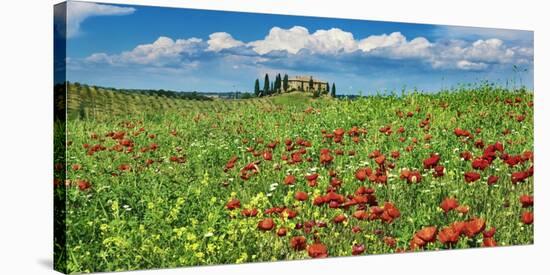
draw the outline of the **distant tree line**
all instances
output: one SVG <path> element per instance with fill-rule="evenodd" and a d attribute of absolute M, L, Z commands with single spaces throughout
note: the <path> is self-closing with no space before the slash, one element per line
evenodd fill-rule
<path fill-rule="evenodd" d="M 82 84 L 78 82 L 71 82 L 67 81 L 67 85 L 68 87 L 72 86 L 78 89 L 87 88 L 99 89 L 108 90 L 119 92 L 138 94 L 149 95 L 163 96 L 163 97 L 179 99 L 207 100 L 211 100 L 213 99 L 196 91 L 185 92 L 183 91 L 176 91 L 160 89 L 159 90 L 151 89 L 121 89 L 113 87 L 108 87 L 98 86 L 92 85 Z"/>

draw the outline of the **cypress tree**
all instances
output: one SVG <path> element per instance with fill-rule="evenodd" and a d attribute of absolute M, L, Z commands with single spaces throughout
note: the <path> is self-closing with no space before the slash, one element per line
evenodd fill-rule
<path fill-rule="evenodd" d="M 259 96 L 260 92 L 260 86 L 259 79 L 256 79 L 255 82 L 254 90 L 254 94 L 257 96 Z"/>
<path fill-rule="evenodd" d="M 264 81 L 264 86 L 263 90 L 262 95 L 268 95 L 270 86 L 270 83 L 268 74 L 266 73 Z"/>
<path fill-rule="evenodd" d="M 280 92 L 281 90 L 281 74 L 277 74 L 277 78 L 275 82 L 275 90 L 276 92 Z"/>
<path fill-rule="evenodd" d="M 282 87 L 283 85 L 283 91 L 287 92 L 285 91 L 287 91 L 289 87 L 288 86 L 288 76 L 289 75 L 285 74 L 283 80 Z"/>
<path fill-rule="evenodd" d="M 312 76 L 311 75 L 309 82 L 309 90 L 312 90 L 310 91 L 314 90 L 313 86 L 314 84 Z"/>
<path fill-rule="evenodd" d="M 336 97 L 336 89 L 334 81 L 332 85 L 331 95 L 332 97 Z"/>

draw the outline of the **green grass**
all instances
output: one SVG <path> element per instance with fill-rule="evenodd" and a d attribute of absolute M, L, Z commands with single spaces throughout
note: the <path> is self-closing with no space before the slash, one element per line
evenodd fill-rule
<path fill-rule="evenodd" d="M 288 242 L 292 236 L 304 235 L 309 245 L 317 240 L 327 246 L 329 257 L 351 255 L 353 244 L 365 244 L 365 254 L 391 253 L 408 248 L 415 232 L 427 226 L 442 228 L 453 222 L 478 217 L 497 230 L 494 238 L 499 245 L 532 244 L 534 227 L 521 223 L 521 212 L 533 210 L 520 206 L 519 195 L 533 195 L 532 177 L 516 185 L 510 181 L 511 173 L 529 168 L 533 162 L 527 161 L 512 168 L 497 158 L 490 167 L 481 172 L 481 180 L 466 184 L 462 173 L 473 170 L 470 162 L 461 159 L 459 152 L 470 151 L 476 157 L 482 154 L 484 148 L 477 148 L 472 141 L 482 139 L 486 146 L 498 141 L 504 144 L 506 152 L 512 155 L 533 150 L 533 108 L 527 104 L 533 100 L 533 93 L 511 91 L 484 85 L 478 87 L 431 94 L 414 93 L 403 96 L 373 96 L 355 100 L 313 99 L 304 94 L 294 93 L 257 99 L 198 101 L 124 94 L 105 90 L 86 91 L 69 88 L 69 119 L 67 123 L 67 177 L 72 184 L 66 190 L 67 262 L 55 263 L 71 272 L 113 271 L 198 265 L 300 259 L 309 258 L 307 251 L 294 251 Z M 337 192 L 344 195 L 353 194 L 359 186 L 373 187 L 378 203 L 392 202 L 402 215 L 390 224 L 377 220 L 359 220 L 352 217 L 356 207 L 337 209 L 311 204 L 314 198 L 325 193 L 330 184 L 329 170 L 335 170 L 343 183 Z M 396 168 L 388 169 L 388 184 L 357 181 L 355 171 L 361 167 L 377 168 L 377 164 L 368 155 L 379 149 Z M 283 141 L 298 138 L 312 142 L 300 163 L 290 164 L 280 158 L 288 154 Z M 339 127 L 349 131 L 354 125 L 367 130 L 356 144 L 347 134 L 341 144 L 327 141 L 321 131 L 332 132 Z M 445 168 L 445 176 L 437 178 L 421 163 L 432 153 L 438 153 Z M 105 135 L 113 131 L 123 131 L 134 144 L 132 152 L 111 150 L 119 142 Z M 445 197 L 453 197 L 471 210 L 464 214 L 452 211 L 445 215 L 438 206 Z M 264 210 L 274 206 L 285 206 L 299 212 L 294 219 L 263 214 Z M 266 161 L 247 151 L 247 147 L 263 152 L 268 142 L 281 141 L 273 151 L 273 161 Z M 424 175 L 421 183 L 410 184 L 398 177 L 402 169 L 417 169 Z M 462 237 L 453 248 L 480 247 L 483 237 L 479 234 L 472 238 Z M 245 181 L 240 176 L 240 168 L 259 159 L 258 172 Z M 263 232 L 257 229 L 258 222 L 269 215 L 277 226 L 273 231 Z M 314 227 L 311 233 L 293 227 L 311 220 L 326 222 L 327 227 Z M 321 148 L 329 148 L 335 158 L 329 166 L 319 163 Z M 456 127 L 473 132 L 474 140 L 463 141 L 452 132 Z M 318 186 L 310 188 L 303 176 L 313 171 L 319 174 Z M 105 146 L 107 150 L 88 155 L 84 144 Z M 258 217 L 245 218 L 240 213 L 243 208 L 258 208 Z M 226 210 L 226 202 L 237 197 L 241 203 L 241 209 Z M 445 245 L 437 241 L 425 245 L 424 250 L 447 249 Z M 234 169 L 224 172 L 225 165 L 232 156 L 239 156 Z M 293 199 L 296 191 L 308 192 L 309 200 L 302 202 Z M 91 183 L 91 189 L 83 191 L 74 185 L 79 179 Z M 332 218 L 339 213 L 347 215 L 347 222 L 333 225 Z M 282 184 L 286 174 L 296 175 L 296 184 L 289 186 Z M 489 175 L 499 175 L 499 181 L 491 187 L 485 183 Z M 276 228 L 288 227 L 288 236 L 277 237 Z M 379 127 L 390 125 L 394 133 L 388 135 L 379 132 Z M 396 238 L 397 244 L 394 248 L 384 243 L 384 237 Z M 355 156 L 334 154 L 337 149 L 356 152 Z M 430 128 L 421 128 L 418 123 L 430 116 Z M 156 151 L 139 151 L 153 143 L 159 145 Z M 396 111 L 413 112 L 413 117 L 398 117 Z M 401 157 L 395 160 L 390 157 L 391 151 L 400 151 Z M 516 104 L 505 104 L 506 98 L 514 101 L 516 97 L 522 101 Z M 172 162 L 169 157 L 182 157 L 185 163 Z M 121 164 L 130 165 L 131 171 L 119 171 Z M 352 233 L 352 226 L 359 226 L 363 232 Z M 63 196 L 64 188 L 58 188 L 56 196 Z M 396 133 L 400 125 L 406 129 L 403 134 Z M 73 164 L 81 165 L 81 170 L 73 171 Z M 524 121 L 517 121 L 517 115 L 525 115 Z M 425 134 L 431 134 L 431 140 L 424 141 Z M 144 164 L 149 158 L 155 162 L 150 165 Z M 410 145 L 415 145 L 410 152 L 405 149 Z M 83 106 L 85 115 L 78 115 Z"/>

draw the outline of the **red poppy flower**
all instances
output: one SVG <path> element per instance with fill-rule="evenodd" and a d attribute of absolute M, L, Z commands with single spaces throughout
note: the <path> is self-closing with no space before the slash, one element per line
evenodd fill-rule
<path fill-rule="evenodd" d="M 287 232 L 287 229 L 284 227 L 282 227 L 277 230 L 277 235 L 280 237 L 286 236 Z"/>
<path fill-rule="evenodd" d="M 483 140 L 481 139 L 479 139 L 474 142 L 474 146 L 481 149 L 485 147 L 485 144 Z"/>
<path fill-rule="evenodd" d="M 268 215 L 271 214 L 275 213 L 279 214 L 283 212 L 286 209 L 283 207 L 273 207 L 269 208 L 265 210 L 264 209 L 264 214 Z"/>
<path fill-rule="evenodd" d="M 81 169 L 83 167 L 79 164 L 74 164 L 71 166 L 73 171 L 76 171 Z"/>
<path fill-rule="evenodd" d="M 353 226 L 351 231 L 354 233 L 358 233 L 362 232 L 361 228 L 358 226 Z"/>
<path fill-rule="evenodd" d="M 288 219 L 292 219 L 296 217 L 298 213 L 298 212 L 292 209 L 288 208 L 284 208 L 282 212 L 281 213 L 281 214 L 285 213 Z"/>
<path fill-rule="evenodd" d="M 531 151 L 526 151 L 522 153 L 521 158 L 523 162 L 524 160 L 524 162 L 529 160 L 533 160 L 534 156 L 534 153 Z"/>
<path fill-rule="evenodd" d="M 491 228 L 487 230 L 482 233 L 484 238 L 491 238 L 495 235 L 496 231 L 496 228 L 495 227 L 491 227 Z"/>
<path fill-rule="evenodd" d="M 512 173 L 511 180 L 513 184 L 517 184 L 519 182 L 523 182 L 529 177 L 529 173 L 525 171 L 518 171 L 520 172 L 516 172 Z"/>
<path fill-rule="evenodd" d="M 186 161 L 184 157 L 182 156 L 171 156 L 170 159 L 171 162 L 181 163 L 185 163 Z"/>
<path fill-rule="evenodd" d="M 442 228 L 437 236 L 438 239 L 441 243 L 446 244 L 456 244 L 458 241 L 460 237 L 461 232 L 460 231 L 456 231 L 454 227 L 450 226 Z"/>
<path fill-rule="evenodd" d="M 310 181 L 317 180 L 317 179 L 319 175 L 316 173 L 312 173 L 314 174 L 309 174 L 304 176 L 304 178 L 308 181 Z"/>
<path fill-rule="evenodd" d="M 132 140 L 128 139 L 123 139 L 119 141 L 119 144 L 123 146 L 128 147 L 133 146 L 133 144 L 134 144 Z"/>
<path fill-rule="evenodd" d="M 118 152 L 122 152 L 124 149 L 124 147 L 122 145 L 118 144 L 114 145 L 113 148 L 112 146 L 110 150 Z"/>
<path fill-rule="evenodd" d="M 294 184 L 296 180 L 294 176 L 292 175 L 287 175 L 284 180 L 284 184 L 288 185 L 292 185 Z"/>
<path fill-rule="evenodd" d="M 129 171 L 131 170 L 131 166 L 127 164 L 121 164 L 120 166 L 119 164 L 118 170 L 123 171 Z"/>
<path fill-rule="evenodd" d="M 364 181 L 366 180 L 368 176 L 367 169 L 365 168 L 360 168 L 356 171 L 355 175 L 356 179 L 360 181 Z"/>
<path fill-rule="evenodd" d="M 426 242 L 419 237 L 415 234 L 412 238 L 409 245 L 410 245 L 410 249 L 413 250 L 423 247 L 426 245 Z"/>
<path fill-rule="evenodd" d="M 484 238 L 483 241 L 483 247 L 494 247 L 498 246 L 497 243 L 494 239 L 495 238 L 490 237 L 488 238 Z"/>
<path fill-rule="evenodd" d="M 124 137 L 126 133 L 123 131 L 117 131 L 119 132 L 109 133 L 112 139 L 116 139 L 115 140 L 124 138 Z"/>
<path fill-rule="evenodd" d="M 269 151 L 265 151 L 262 156 L 263 156 L 264 160 L 267 160 L 268 161 L 272 160 L 272 153 Z"/>
<path fill-rule="evenodd" d="M 307 245 L 306 238 L 303 236 L 295 236 L 290 239 L 290 243 L 292 248 L 297 251 L 303 250 L 305 249 Z"/>
<path fill-rule="evenodd" d="M 534 200 L 533 196 L 527 195 L 521 195 L 519 199 L 521 204 L 522 204 L 522 207 L 528 207 L 533 206 L 534 202 Z"/>
<path fill-rule="evenodd" d="M 390 223 L 395 219 L 399 217 L 400 217 L 400 212 L 396 206 L 392 203 L 388 202 L 384 203 L 382 215 L 380 217 L 382 220 L 388 223 Z"/>
<path fill-rule="evenodd" d="M 295 199 L 299 201 L 306 201 L 308 199 L 308 195 L 307 193 L 302 191 L 299 191 L 295 193 Z"/>
<path fill-rule="evenodd" d="M 488 177 L 487 184 L 490 185 L 494 185 L 499 179 L 499 177 L 494 175 L 492 175 Z"/>
<path fill-rule="evenodd" d="M 504 161 L 509 167 L 513 167 L 521 163 L 522 161 L 522 157 L 519 155 L 505 155 L 504 157 Z"/>
<path fill-rule="evenodd" d="M 151 143 L 149 146 L 149 149 L 153 151 L 157 150 L 159 147 L 159 145 L 155 143 Z"/>
<path fill-rule="evenodd" d="M 333 131 L 333 132 L 335 136 L 341 136 L 345 134 L 345 130 L 343 128 L 339 128 Z"/>
<path fill-rule="evenodd" d="M 423 161 L 424 168 L 427 169 L 433 168 L 439 163 L 440 157 L 438 154 L 431 154 L 431 156 Z"/>
<path fill-rule="evenodd" d="M 445 167 L 441 165 L 438 165 L 434 167 L 434 171 L 433 176 L 436 177 L 440 177 L 444 176 Z"/>
<path fill-rule="evenodd" d="M 373 159 L 378 157 L 382 155 L 383 154 L 379 151 L 381 150 L 375 150 L 371 152 L 368 156 L 369 158 Z"/>
<path fill-rule="evenodd" d="M 386 235 L 383 239 L 385 244 L 391 247 L 395 247 L 397 243 L 397 242 L 394 238 L 387 236 Z"/>
<path fill-rule="evenodd" d="M 237 162 L 238 158 L 237 156 L 232 156 L 228 162 L 227 161 L 226 167 L 226 171 L 234 167 L 236 162 Z"/>
<path fill-rule="evenodd" d="M 77 180 L 76 182 L 78 187 L 81 191 L 85 191 L 89 189 L 91 186 L 91 185 L 88 181 L 82 180 Z"/>
<path fill-rule="evenodd" d="M 293 163 L 297 163 L 302 161 L 301 153 L 297 152 L 295 152 L 291 154 L 291 159 Z"/>
<path fill-rule="evenodd" d="M 354 212 L 352 216 L 357 219 L 362 220 L 367 219 L 369 215 L 368 214 L 365 210 L 358 210 Z"/>
<path fill-rule="evenodd" d="M 415 235 L 422 240 L 427 243 L 432 242 L 435 240 L 437 232 L 437 228 L 434 226 L 430 226 L 432 227 L 426 227 L 418 231 Z"/>
<path fill-rule="evenodd" d="M 398 151 L 392 151 L 390 155 L 391 155 L 392 158 L 397 159 L 400 157 L 400 152 Z"/>
<path fill-rule="evenodd" d="M 352 246 L 352 255 L 358 255 L 362 254 L 365 250 L 365 245 L 363 244 L 356 244 Z"/>
<path fill-rule="evenodd" d="M 242 207 L 241 206 L 241 204 L 239 200 L 235 198 L 233 198 L 226 204 L 226 208 L 229 210 L 232 210 L 238 208 Z"/>
<path fill-rule="evenodd" d="M 532 224 L 534 220 L 534 216 L 533 212 L 530 211 L 526 211 L 521 214 L 521 220 L 524 224 L 528 225 Z"/>
<path fill-rule="evenodd" d="M 326 201 L 325 202 L 325 197 L 323 196 L 317 196 L 319 197 L 315 197 L 313 201 L 313 204 L 317 206 L 324 204 Z"/>
<path fill-rule="evenodd" d="M 440 206 L 443 210 L 446 213 L 458 207 L 459 205 L 457 200 L 453 198 L 446 198 L 441 202 Z"/>
<path fill-rule="evenodd" d="M 460 213 L 465 214 L 469 212 L 469 206 L 465 205 L 461 205 L 457 207 L 456 210 L 456 211 Z"/>
<path fill-rule="evenodd" d="M 259 211 L 255 208 L 251 208 L 253 209 L 243 209 L 241 212 L 242 215 L 246 217 L 253 217 L 257 216 L 258 212 Z"/>
<path fill-rule="evenodd" d="M 486 159 L 482 158 L 477 158 L 472 161 L 472 168 L 475 169 L 480 170 L 484 170 L 491 164 Z"/>
<path fill-rule="evenodd" d="M 325 200 L 329 202 L 332 201 L 334 201 L 340 203 L 344 203 L 345 201 L 345 197 L 342 195 L 332 191 L 329 191 L 325 196 Z"/>
<path fill-rule="evenodd" d="M 463 152 L 460 154 L 461 158 L 467 161 L 471 160 L 473 157 L 472 153 L 468 151 L 464 151 L 466 152 Z"/>
<path fill-rule="evenodd" d="M 347 219 L 345 215 L 344 214 L 340 214 L 338 215 L 333 218 L 333 222 L 337 224 L 340 223 L 344 222 Z"/>
<path fill-rule="evenodd" d="M 469 237 L 471 238 L 481 232 L 485 229 L 485 220 L 478 218 L 474 218 L 466 222 L 464 229 L 464 234 Z"/>
<path fill-rule="evenodd" d="M 422 176 L 419 171 L 415 170 L 411 171 L 409 170 L 403 170 L 401 173 L 400 178 L 405 179 L 406 179 L 408 183 L 417 183 L 421 182 L 422 178 Z"/>
<path fill-rule="evenodd" d="M 387 158 L 383 155 L 381 155 L 375 158 L 375 162 L 379 165 L 385 164 L 384 163 L 386 159 Z"/>
<path fill-rule="evenodd" d="M 320 243 L 315 243 L 310 245 L 309 245 L 307 249 L 308 253 L 309 256 L 313 258 L 324 258 L 328 257 L 328 252 L 326 246 Z"/>
<path fill-rule="evenodd" d="M 326 153 L 321 153 L 320 158 L 320 160 L 321 164 L 326 165 L 330 164 L 332 162 L 333 158 L 328 152 Z"/>
<path fill-rule="evenodd" d="M 273 229 L 275 225 L 274 220 L 270 218 L 268 218 L 261 220 L 258 224 L 258 229 L 262 230 L 263 231 L 268 231 Z"/>
<path fill-rule="evenodd" d="M 465 181 L 468 183 L 474 182 L 480 179 L 480 174 L 475 172 L 466 172 L 464 175 Z"/>
<path fill-rule="evenodd" d="M 469 131 L 458 128 L 455 128 L 454 131 L 455 135 L 459 137 L 471 137 L 472 135 Z"/>

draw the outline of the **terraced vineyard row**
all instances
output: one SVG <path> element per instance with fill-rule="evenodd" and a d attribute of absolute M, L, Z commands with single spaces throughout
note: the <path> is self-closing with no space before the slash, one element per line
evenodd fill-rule
<path fill-rule="evenodd" d="M 84 85 L 76 85 L 72 84 L 68 86 L 67 108 L 69 119 L 83 118 L 92 118 L 99 119 L 115 115 L 155 113 L 169 111 L 186 112 L 206 111 L 218 113 L 226 112 L 247 106 L 254 106 L 260 109 L 270 109 L 274 107 L 274 103 L 268 98 L 244 99 L 236 100 L 216 99 L 202 100 L 178 98 L 171 97 L 160 94 L 147 94 L 121 90 L 116 91 L 109 89 Z"/>

